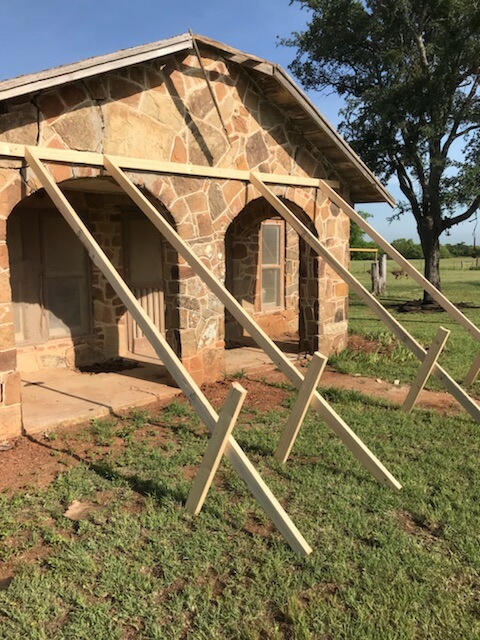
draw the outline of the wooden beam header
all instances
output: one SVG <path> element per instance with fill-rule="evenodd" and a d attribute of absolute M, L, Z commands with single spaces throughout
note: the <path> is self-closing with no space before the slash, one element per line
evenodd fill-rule
<path fill-rule="evenodd" d="M 123 169 L 129 171 L 141 171 L 166 174 L 242 181 L 248 183 L 250 179 L 250 171 L 190 164 L 185 164 L 114 155 L 109 156 L 114 163 Z M 44 162 L 51 162 L 67 164 L 76 164 L 104 168 L 104 155 L 100 153 L 84 151 L 68 150 L 45 147 L 30 147 L 37 157 Z M 322 184 L 326 184 L 333 188 L 339 188 L 339 181 L 283 174 L 258 173 L 264 183 L 292 186 L 320 188 Z M 0 157 L 9 157 L 19 159 L 25 159 L 28 146 L 24 145 L 4 143 L 0 142 Z"/>

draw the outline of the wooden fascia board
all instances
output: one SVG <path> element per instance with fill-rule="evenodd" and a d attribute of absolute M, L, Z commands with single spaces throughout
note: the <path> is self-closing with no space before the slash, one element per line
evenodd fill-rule
<path fill-rule="evenodd" d="M 374 175 L 348 144 L 322 115 L 305 94 L 292 79 L 282 67 L 278 65 L 274 65 L 274 77 L 289 93 L 315 123 L 328 137 L 334 146 L 342 152 L 349 164 L 354 166 L 356 170 L 360 172 L 364 180 L 379 193 L 381 199 L 393 207 L 395 206 L 395 199 Z"/>
<path fill-rule="evenodd" d="M 113 55 L 95 57 L 82 62 L 55 68 L 32 76 L 26 76 L 23 83 L 21 76 L 18 80 L 18 84 L 12 82 L 12 86 L 2 89 L 2 85 L 11 81 L 0 83 L 0 101 L 1 101 L 86 78 L 154 59 L 168 56 L 184 50 L 188 50 L 193 45 L 190 35 L 178 37 L 177 41 L 165 46 L 158 45 L 147 49 L 138 48 L 125 50 Z"/>

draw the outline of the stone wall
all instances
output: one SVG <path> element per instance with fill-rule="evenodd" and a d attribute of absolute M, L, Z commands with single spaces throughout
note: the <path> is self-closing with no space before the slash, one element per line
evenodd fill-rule
<path fill-rule="evenodd" d="M 203 59 L 229 135 L 223 129 L 195 55 L 181 55 L 162 61 L 154 61 L 5 102 L 5 112 L 0 117 L 0 141 L 65 148 L 204 165 L 338 179 L 338 175 L 300 131 L 237 65 L 227 64 L 215 55 Z M 225 234 L 230 224 L 249 202 L 259 198 L 253 187 L 234 181 L 185 178 L 138 173 L 130 177 L 165 208 L 183 238 L 222 281 L 225 276 Z M 171 319 L 170 339 L 197 381 L 216 379 L 223 369 L 224 309 L 183 261 L 170 258 L 170 288 L 178 297 L 178 308 L 166 307 Z M 41 187 L 30 170 L 22 171 L 20 162 L 0 161 L 0 283 L 0 374 L 1 378 L 0 425 L 20 425 L 19 382 L 16 370 L 5 223 L 15 204 Z M 294 238 L 289 232 L 288 272 L 292 274 L 286 290 L 290 308 L 296 308 L 299 297 L 306 296 L 305 313 L 305 336 L 313 336 L 324 353 L 342 347 L 346 338 L 346 287 L 317 257 L 306 260 L 297 290 L 295 271 L 302 268 L 294 254 Z M 311 220 L 320 238 L 345 265 L 348 260 L 348 218 L 313 188 L 273 187 L 274 192 L 300 210 Z M 92 282 L 98 293 L 97 308 L 105 321 L 96 331 L 96 338 L 113 347 L 121 306 L 113 293 L 101 283 L 101 277 L 92 273 Z M 52 164 L 48 165 L 56 181 L 98 177 L 101 172 L 94 168 Z M 118 237 L 117 231 L 101 231 L 100 224 L 117 225 L 114 217 L 105 222 L 95 221 L 105 242 Z M 97 194 L 91 194 L 88 210 L 95 210 Z M 119 248 L 111 246 L 111 255 L 120 261 Z M 344 195 L 348 196 L 348 185 L 342 185 Z M 178 320 L 178 330 L 172 326 Z"/>

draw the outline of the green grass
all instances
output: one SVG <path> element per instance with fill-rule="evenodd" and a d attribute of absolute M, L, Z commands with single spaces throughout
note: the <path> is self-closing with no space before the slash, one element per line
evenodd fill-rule
<path fill-rule="evenodd" d="M 290 395 L 279 409 L 242 415 L 234 435 L 311 545 L 314 553 L 304 561 L 295 556 L 225 460 L 200 515 L 193 520 L 182 507 L 192 483 L 185 472 L 199 463 L 209 438 L 190 408 L 177 400 L 158 415 L 135 414 L 129 419 L 95 421 L 88 430 L 75 436 L 59 434 L 55 441 L 45 441 L 53 452 L 92 440 L 92 450 L 79 465 L 64 472 L 46 490 L 31 488 L 12 496 L 0 495 L 0 562 L 13 570 L 13 581 L 0 594 L 0 637 L 4 640 L 85 639 L 108 640 L 137 638 L 211 640 L 333 639 L 338 640 L 473 639 L 480 638 L 480 547 L 478 537 L 480 517 L 480 428 L 464 415 L 445 417 L 419 410 L 408 416 L 386 403 L 354 392 L 326 389 L 323 394 L 405 486 L 398 494 L 378 485 L 323 423 L 310 411 L 288 463 L 282 467 L 271 456 L 295 396 Z M 73 500 L 88 502 L 95 507 L 86 519 L 75 523 L 62 515 Z"/>
<path fill-rule="evenodd" d="M 431 343 L 440 325 L 452 331 L 439 362 L 458 382 L 462 381 L 480 348 L 479 344 L 457 323 L 449 318 L 445 312 L 423 313 L 398 313 L 395 308 L 402 302 L 423 298 L 423 292 L 410 277 L 395 279 L 390 273 L 395 267 L 393 261 L 388 261 L 387 294 L 379 299 L 386 307 L 426 349 Z M 347 350 L 331 358 L 331 364 L 341 371 L 347 373 L 357 373 L 385 379 L 391 381 L 397 379 L 406 383 L 412 381 L 418 369 L 418 361 L 386 328 L 355 294 L 351 293 L 349 305 L 349 333 L 360 335 L 380 342 L 380 349 L 378 354 L 353 353 Z M 454 303 L 465 303 L 478 306 L 461 310 L 475 325 L 480 326 L 480 283 L 477 271 L 469 268 L 474 263 L 473 259 L 454 258 L 441 260 L 441 272 L 443 293 Z M 366 271 L 370 266 L 369 262 L 351 261 L 351 271 L 366 287 L 370 289 L 370 276 Z M 422 261 L 414 259 L 413 264 L 422 272 Z M 480 393 L 480 379 L 471 390 L 475 393 Z M 428 386 L 439 388 L 439 383 L 431 380 Z"/>

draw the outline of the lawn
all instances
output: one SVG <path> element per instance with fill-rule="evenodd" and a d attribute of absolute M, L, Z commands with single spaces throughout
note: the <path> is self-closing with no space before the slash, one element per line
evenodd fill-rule
<path fill-rule="evenodd" d="M 4 640 L 84 639 L 107 640 L 144 638 L 208 640 L 341 639 L 349 640 L 440 639 L 480 638 L 480 523 L 479 427 L 464 413 L 445 415 L 419 410 L 408 416 L 386 403 L 353 392 L 323 389 L 324 395 L 405 486 L 399 493 L 378 485 L 320 420 L 310 411 L 287 465 L 280 466 L 272 456 L 295 396 L 288 384 L 242 377 L 240 381 L 249 391 L 234 435 L 313 548 L 312 555 L 301 561 L 288 547 L 228 463 L 224 460 L 201 513 L 195 520 L 185 512 L 183 504 L 208 441 L 207 432 L 187 405 L 178 400 L 165 407 L 92 423 L 79 430 L 51 434 L 29 444 L 48 452 L 65 469 L 46 487 L 31 486 L 1 495 L 0 562 L 0 637 Z M 76 499 L 84 510 L 76 520 L 66 515 Z M 252 401 L 254 397 L 265 399 L 261 408 Z"/>
<path fill-rule="evenodd" d="M 390 272 L 398 268 L 393 261 L 388 261 L 387 293 L 379 299 L 385 306 L 424 347 L 429 347 L 440 325 L 452 331 L 439 362 L 458 382 L 462 382 L 480 348 L 479 344 L 457 323 L 449 318 L 446 312 L 412 313 L 401 313 L 396 310 L 404 302 L 422 298 L 424 291 L 409 277 L 395 278 Z M 392 382 L 396 379 L 403 383 L 412 382 L 420 362 L 386 328 L 355 294 L 351 293 L 349 307 L 349 332 L 378 342 L 378 353 L 369 354 L 347 350 L 331 358 L 330 362 L 340 371 L 353 374 L 357 373 L 374 377 L 379 377 Z M 469 268 L 476 264 L 472 258 L 453 258 L 441 260 L 441 272 L 443 293 L 455 304 L 462 304 L 462 312 L 475 324 L 480 327 L 480 270 Z M 370 288 L 370 276 L 367 271 L 370 267 L 370 261 L 351 261 L 350 270 L 366 287 Z M 480 396 L 480 379 L 469 390 L 475 395 Z M 413 259 L 413 264 L 422 272 L 422 261 Z M 440 384 L 433 380 L 427 386 L 440 388 Z"/>

